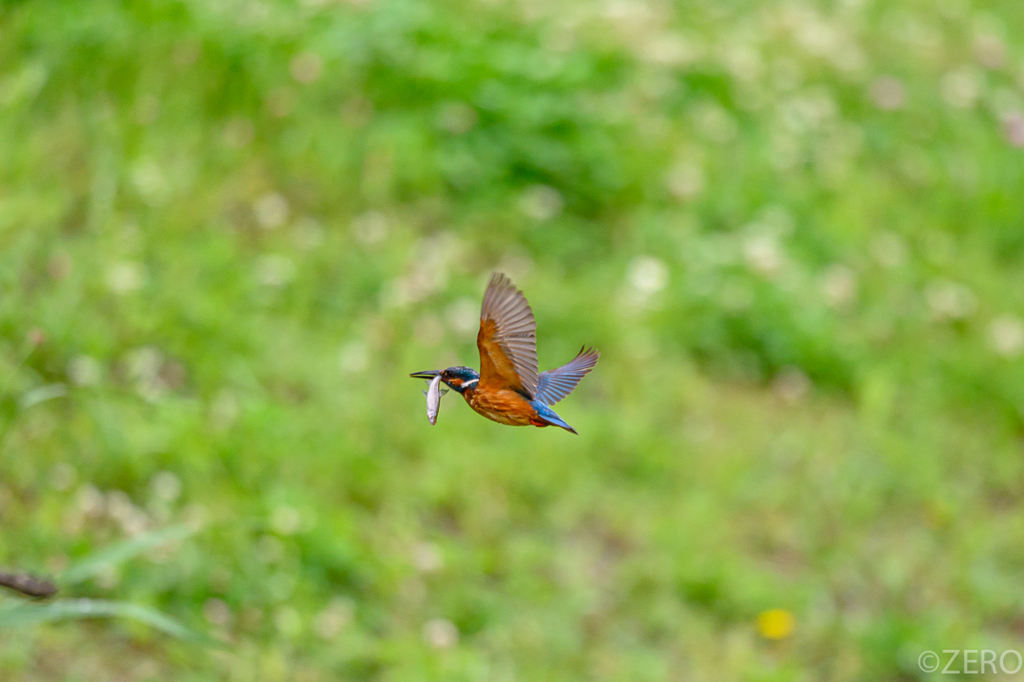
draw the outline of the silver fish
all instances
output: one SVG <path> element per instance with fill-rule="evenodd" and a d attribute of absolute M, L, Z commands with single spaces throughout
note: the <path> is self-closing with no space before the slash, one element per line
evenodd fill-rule
<path fill-rule="evenodd" d="M 428 390 L 423 392 L 427 399 L 427 415 L 431 425 L 436 425 L 437 417 L 439 410 L 441 396 L 448 391 L 440 389 L 441 377 L 439 373 L 431 381 Z"/>

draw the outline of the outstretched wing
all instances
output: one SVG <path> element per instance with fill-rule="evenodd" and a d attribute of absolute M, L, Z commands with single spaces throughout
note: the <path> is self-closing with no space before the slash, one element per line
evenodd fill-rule
<path fill-rule="evenodd" d="M 584 376 L 590 372 L 596 365 L 600 356 L 599 352 L 594 349 L 581 349 L 580 353 L 569 363 L 556 369 L 543 372 L 539 375 L 538 388 L 535 398 L 546 405 L 554 405 L 572 392 Z"/>
<path fill-rule="evenodd" d="M 522 392 L 532 399 L 538 389 L 538 379 L 536 345 L 536 323 L 531 309 L 524 295 L 502 273 L 495 273 L 491 278 L 483 299 L 480 328 L 477 339 L 481 362 L 479 386 L 497 389 L 508 388 Z"/>

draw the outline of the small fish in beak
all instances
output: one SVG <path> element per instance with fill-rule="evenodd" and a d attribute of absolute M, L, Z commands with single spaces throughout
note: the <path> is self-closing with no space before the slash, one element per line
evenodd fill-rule
<path fill-rule="evenodd" d="M 439 410 L 441 396 L 448 391 L 440 389 L 441 379 L 441 375 L 437 374 L 433 378 L 430 383 L 428 390 L 423 392 L 427 398 L 427 415 L 431 425 L 436 425 L 437 417 Z"/>

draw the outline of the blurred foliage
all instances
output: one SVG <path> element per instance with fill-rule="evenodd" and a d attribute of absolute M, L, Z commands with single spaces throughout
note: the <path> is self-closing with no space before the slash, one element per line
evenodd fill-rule
<path fill-rule="evenodd" d="M 1024 426 L 1024 11 L 1016 0 L 718 2 L 97 0 L 83 3 L 25 0 L 0 4 L 0 564 L 53 574 L 109 545 L 186 522 L 203 528 L 175 549 L 93 573 L 81 595 L 151 608 L 227 644 L 214 650 L 117 621 L 69 622 L 2 633 L 0 675 L 5 680 L 663 680 L 918 679 L 921 650 L 1024 648 L 1022 433 Z M 600 347 L 602 362 L 558 412 L 582 434 L 502 427 L 476 416 L 452 393 L 431 429 L 413 370 L 476 363 L 474 340 L 479 299 L 491 270 L 505 271 L 528 295 L 538 320 L 541 369 L 567 362 L 582 343 Z"/>

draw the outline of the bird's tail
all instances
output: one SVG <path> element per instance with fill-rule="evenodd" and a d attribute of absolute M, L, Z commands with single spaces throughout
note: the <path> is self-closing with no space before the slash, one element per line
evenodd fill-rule
<path fill-rule="evenodd" d="M 551 425 L 560 427 L 574 434 L 578 435 L 574 428 L 566 422 L 549 407 L 538 401 L 533 401 L 531 404 L 535 409 L 538 419 L 546 425 Z"/>

